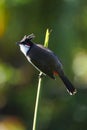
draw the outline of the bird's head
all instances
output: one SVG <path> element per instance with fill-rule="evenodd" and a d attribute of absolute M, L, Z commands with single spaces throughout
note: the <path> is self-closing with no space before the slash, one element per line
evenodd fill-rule
<path fill-rule="evenodd" d="M 36 36 L 33 34 L 31 34 L 27 36 L 25 35 L 22 39 L 22 40 L 17 42 L 18 45 L 26 45 L 31 46 L 33 44 L 31 40 Z"/>
<path fill-rule="evenodd" d="M 33 42 L 31 40 L 36 36 L 33 34 L 31 34 L 27 36 L 25 35 L 22 39 L 22 40 L 17 42 L 17 45 L 21 46 L 20 47 L 20 49 L 25 56 L 27 53 L 30 49 L 30 48 L 33 44 Z"/>

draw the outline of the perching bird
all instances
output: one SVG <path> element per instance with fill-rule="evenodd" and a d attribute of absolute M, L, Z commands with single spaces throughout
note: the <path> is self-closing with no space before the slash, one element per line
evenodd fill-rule
<path fill-rule="evenodd" d="M 25 55 L 28 60 L 37 70 L 42 71 L 44 75 L 47 75 L 53 79 L 55 79 L 55 75 L 58 75 L 61 79 L 65 85 L 67 89 L 67 90 L 70 94 L 71 95 L 72 95 L 76 93 L 76 90 L 72 84 L 69 80 L 64 73 L 62 65 L 59 59 L 58 58 L 50 49 L 46 48 L 43 46 L 42 45 L 33 43 L 32 40 L 35 37 L 34 34 L 32 34 L 28 36 L 24 36 L 22 40 L 16 43 L 20 46 L 20 49 L 24 55 Z"/>

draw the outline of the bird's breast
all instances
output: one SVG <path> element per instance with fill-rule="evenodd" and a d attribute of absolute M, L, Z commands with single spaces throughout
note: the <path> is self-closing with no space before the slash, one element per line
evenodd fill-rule
<path fill-rule="evenodd" d="M 24 45 L 20 45 L 20 49 L 22 53 L 26 56 L 26 55 L 30 48 L 30 46 Z"/>

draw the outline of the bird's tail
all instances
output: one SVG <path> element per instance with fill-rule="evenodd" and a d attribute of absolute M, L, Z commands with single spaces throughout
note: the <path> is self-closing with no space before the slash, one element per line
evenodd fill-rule
<path fill-rule="evenodd" d="M 59 75 L 59 76 L 65 85 L 67 89 L 67 91 L 68 91 L 70 95 L 74 95 L 76 92 L 76 90 L 72 84 L 69 80 L 64 74 L 64 73 L 60 74 Z"/>

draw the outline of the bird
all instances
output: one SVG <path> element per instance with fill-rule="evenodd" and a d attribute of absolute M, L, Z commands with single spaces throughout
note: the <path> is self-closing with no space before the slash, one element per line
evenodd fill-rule
<path fill-rule="evenodd" d="M 66 88 L 70 95 L 74 95 L 77 92 L 74 86 L 71 82 L 67 77 L 64 72 L 62 63 L 61 63 L 59 59 L 54 53 L 54 52 L 40 44 L 35 44 L 37 43 L 32 42 L 32 38 L 33 40 L 35 36 L 33 33 L 27 36 L 26 35 L 22 38 L 23 39 L 19 41 L 18 40 L 17 45 L 19 45 L 21 51 L 25 56 L 27 59 L 37 70 L 42 72 L 44 76 L 45 75 L 46 76 L 47 74 L 50 78 L 55 79 L 57 79 L 54 77 L 59 76 L 60 78 L 63 82 Z"/>

